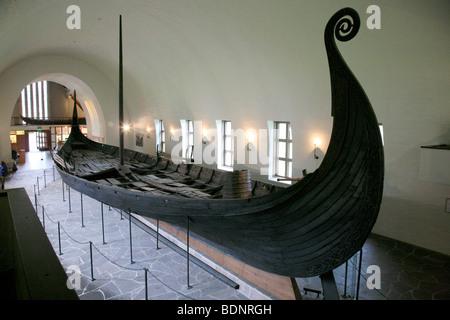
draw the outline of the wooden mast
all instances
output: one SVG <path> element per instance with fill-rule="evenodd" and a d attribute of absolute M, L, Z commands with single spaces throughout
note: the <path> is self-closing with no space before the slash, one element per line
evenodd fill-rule
<path fill-rule="evenodd" d="M 124 164 L 124 132 L 123 125 L 124 127 L 123 120 L 123 64 L 122 41 L 122 15 L 120 15 L 119 28 L 119 134 L 120 136 L 119 145 L 120 165 L 123 166 Z"/>
<path fill-rule="evenodd" d="M 76 90 L 74 90 L 73 98 L 74 102 L 73 113 L 72 117 L 72 121 L 71 126 L 72 124 L 72 128 L 75 127 L 79 128 L 79 124 L 77 112 L 77 105 Z"/>

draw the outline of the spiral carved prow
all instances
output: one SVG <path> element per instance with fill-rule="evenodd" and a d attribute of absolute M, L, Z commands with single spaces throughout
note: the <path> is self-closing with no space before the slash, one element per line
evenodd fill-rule
<path fill-rule="evenodd" d="M 348 81 L 354 82 L 358 83 L 356 79 L 337 48 L 335 38 L 342 42 L 348 41 L 354 38 L 360 29 L 360 18 L 358 13 L 352 8 L 343 8 L 334 14 L 327 23 L 324 34 L 325 43 L 329 64 L 332 92 L 332 116 L 334 117 L 336 113 L 336 103 L 345 96 Z"/>
<path fill-rule="evenodd" d="M 350 8 L 343 8 L 334 14 L 332 18 L 329 21 L 326 28 L 326 33 L 325 37 L 327 40 L 327 32 L 329 33 L 329 37 L 331 37 L 334 29 L 334 36 L 340 41 L 345 42 L 350 40 L 354 38 L 358 32 L 360 27 L 360 20 L 359 15 L 354 9 Z"/>

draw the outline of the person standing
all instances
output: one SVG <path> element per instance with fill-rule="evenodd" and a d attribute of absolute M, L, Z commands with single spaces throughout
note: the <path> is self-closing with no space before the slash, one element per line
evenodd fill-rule
<path fill-rule="evenodd" d="M 4 184 L 5 182 L 8 170 L 6 163 L 3 161 L 1 161 L 0 169 L 0 173 L 1 189 L 4 190 L 5 188 Z"/>

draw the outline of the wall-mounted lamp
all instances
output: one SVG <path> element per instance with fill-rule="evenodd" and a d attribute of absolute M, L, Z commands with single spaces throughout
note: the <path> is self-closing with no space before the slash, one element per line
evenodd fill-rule
<path fill-rule="evenodd" d="M 123 130 L 124 132 L 128 132 L 131 128 L 131 125 L 129 124 L 124 124 L 123 126 Z"/>
<path fill-rule="evenodd" d="M 253 144 L 255 137 L 252 131 L 247 131 L 246 138 L 247 142 L 246 140 L 247 151 L 251 151 L 251 144 Z"/>
<path fill-rule="evenodd" d="M 174 134 L 175 130 L 173 129 L 171 129 L 170 132 L 171 133 L 170 137 L 170 141 L 174 141 L 175 139 Z"/>
<path fill-rule="evenodd" d="M 148 127 L 146 129 L 146 134 L 147 138 L 150 138 L 151 136 L 151 129 L 152 128 Z"/>
<path fill-rule="evenodd" d="M 319 138 L 315 138 L 314 141 L 314 159 L 319 159 L 319 157 L 317 155 L 317 151 L 318 147 L 321 143 L 321 140 Z"/>
<path fill-rule="evenodd" d="M 207 130 L 205 129 L 203 129 L 202 132 L 202 143 L 205 144 L 208 142 L 207 134 Z"/>

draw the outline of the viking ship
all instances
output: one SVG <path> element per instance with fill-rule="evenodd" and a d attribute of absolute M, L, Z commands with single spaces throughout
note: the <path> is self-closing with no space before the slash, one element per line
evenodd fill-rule
<path fill-rule="evenodd" d="M 377 119 L 366 94 L 340 54 L 334 39 L 347 42 L 358 33 L 360 22 L 358 13 L 350 8 L 344 8 L 334 14 L 327 24 L 324 35 L 331 80 L 333 125 L 329 146 L 322 162 L 318 169 L 288 187 L 281 187 L 258 181 L 250 181 L 247 171 L 229 173 L 189 163 L 178 164 L 158 154 L 149 155 L 123 148 L 122 131 L 119 147 L 93 142 L 80 132 L 75 105 L 71 134 L 67 141 L 54 157 L 55 164 L 64 182 L 72 188 L 113 207 L 146 217 L 157 219 L 184 228 L 188 225 L 192 233 L 213 243 L 215 247 L 245 263 L 268 272 L 289 277 L 310 277 L 324 274 L 341 265 L 361 249 L 372 229 L 378 214 L 382 198 L 384 167 L 383 147 Z M 122 37 L 120 32 L 120 74 L 119 107 L 123 109 L 122 62 Z M 237 173 L 237 180 L 247 192 L 240 192 L 241 196 L 235 194 L 229 186 Z M 122 111 L 119 111 L 119 119 L 122 123 Z"/>

